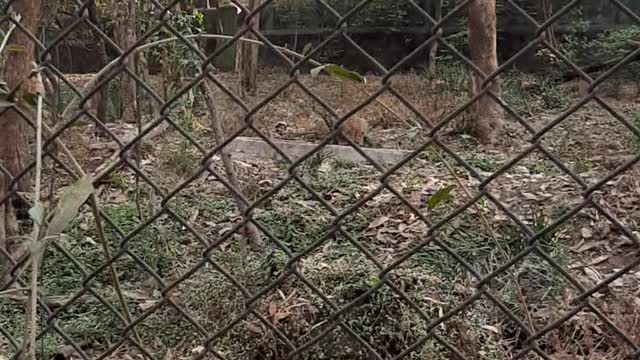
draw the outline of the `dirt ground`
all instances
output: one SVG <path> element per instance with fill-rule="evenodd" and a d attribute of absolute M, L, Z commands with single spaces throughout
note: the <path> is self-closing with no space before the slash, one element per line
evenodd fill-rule
<path fill-rule="evenodd" d="M 633 265 L 639 262 L 640 179 L 637 165 L 608 181 L 591 195 L 591 203 L 572 213 L 583 200 L 585 191 L 639 153 L 640 139 L 601 105 L 593 102 L 573 113 L 539 139 L 548 155 L 536 148 L 507 170 L 501 168 L 530 148 L 532 134 L 511 118 L 499 143 L 485 146 L 457 131 L 458 125 L 445 126 L 439 138 L 464 164 L 440 148 L 430 147 L 393 173 L 381 188 L 381 170 L 372 165 L 358 166 L 317 155 L 301 163 L 294 178 L 285 159 L 235 162 L 247 200 L 256 201 L 255 217 L 267 235 L 263 251 L 244 253 L 240 235 L 213 246 L 237 225 L 240 217 L 227 188 L 216 176 L 224 173 L 219 156 L 214 157 L 213 171 L 193 178 L 205 153 L 216 147 L 203 99 L 177 101 L 169 117 L 191 140 L 171 125 L 140 148 L 141 158 L 131 160 L 141 171 L 125 166 L 106 177 L 98 190 L 107 221 L 109 246 L 114 254 L 124 243 L 126 250 L 115 264 L 132 318 L 143 318 L 131 339 L 120 345 L 118 334 L 125 326 L 112 312 L 97 304 L 97 294 L 85 291 L 81 280 L 91 273 L 91 289 L 115 304 L 114 285 L 105 268 L 93 217 L 87 209 L 49 253 L 42 281 L 52 299 L 60 299 L 57 325 L 91 356 L 117 349 L 110 357 L 120 359 L 142 357 L 136 340 L 158 359 L 189 359 L 203 352 L 206 338 L 220 330 L 206 358 L 249 359 L 278 359 L 327 331 L 326 339 L 308 349 L 305 359 L 373 359 L 347 330 L 347 326 L 384 358 L 394 358 L 419 342 L 422 346 L 407 354 L 406 359 L 448 359 L 452 356 L 443 343 L 427 335 L 439 335 L 469 359 L 508 359 L 529 346 L 523 325 L 542 332 L 534 344 L 555 359 L 627 359 L 634 350 L 617 331 L 640 343 L 640 272 Z M 421 118 L 388 89 L 354 114 L 369 122 L 369 147 L 415 150 L 425 141 L 430 124 L 436 124 L 466 101 L 467 93 L 453 93 L 449 84 L 412 73 L 394 76 L 391 86 L 425 118 Z M 277 91 L 289 78 L 272 71 L 259 77 L 259 94 L 242 100 L 251 106 L 264 103 L 252 118 L 255 130 L 267 138 L 318 142 L 326 137 L 328 112 L 296 85 Z M 381 88 L 374 76 L 364 85 L 348 84 L 331 78 L 300 75 L 299 80 L 339 115 L 348 113 Z M 87 172 L 97 173 L 118 146 L 85 121 L 63 132 L 62 139 Z M 566 86 L 562 104 L 552 109 L 533 108 L 534 97 L 525 99 L 530 106 L 519 109 L 529 127 L 539 131 L 579 101 L 579 93 Z M 474 296 L 477 282 L 529 248 L 525 226 L 534 234 L 569 214 L 574 214 L 538 238 L 538 247 L 487 283 L 479 297 L 460 310 L 458 306 Z M 603 95 L 604 102 L 637 128 L 640 124 L 640 100 L 632 90 L 615 96 Z M 228 135 L 242 129 L 243 111 L 220 90 L 217 105 Z M 18 334 L 20 306 L 0 301 L 0 325 Z M 485 177 L 501 172 L 489 186 L 489 194 L 469 206 L 481 183 L 472 173 Z M 43 349 L 50 354 L 61 353 L 63 339 L 52 330 L 43 340 Z M 121 139 L 136 135 L 135 122 L 108 125 Z M 392 267 L 387 283 L 370 297 L 359 298 L 380 283 L 378 267 Z M 358 299 L 352 310 L 342 315 L 342 325 L 331 329 L 330 314 Z M 625 275 L 599 288 L 587 301 L 578 296 L 624 269 Z M 56 178 L 57 187 L 72 182 L 69 176 L 49 171 L 46 178 Z M 434 240 L 427 237 L 428 224 L 445 223 Z M 336 215 L 344 213 L 339 233 L 328 235 Z M 234 75 L 220 74 L 220 82 L 235 91 Z M 563 324 L 547 331 L 546 326 L 574 311 Z M 288 262 L 292 254 L 304 254 L 294 270 Z M 575 180 L 550 159 L 549 155 L 577 175 Z M 69 76 L 79 86 L 88 76 Z M 244 293 L 262 295 L 249 304 Z M 153 270 L 164 284 L 160 287 L 148 271 Z M 251 305 L 254 310 L 234 322 Z M 400 264 L 395 262 L 407 254 L 413 255 Z M 144 226 L 134 237 L 124 236 Z M 70 263 L 69 254 L 82 266 Z M 431 322 L 446 315 L 447 321 Z M 254 129 L 242 135 L 256 136 Z M 540 358 L 532 352 L 524 358 Z M 169 209 L 153 215 L 162 206 Z M 352 212 L 353 204 L 364 203 Z"/>

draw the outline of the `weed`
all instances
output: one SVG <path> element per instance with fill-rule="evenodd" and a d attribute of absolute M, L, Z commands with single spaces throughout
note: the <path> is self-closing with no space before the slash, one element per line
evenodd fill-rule
<path fill-rule="evenodd" d="M 355 168 L 356 168 L 356 164 L 350 161 L 339 159 L 334 159 L 333 164 L 333 168 L 339 170 L 351 170 Z"/>
<path fill-rule="evenodd" d="M 218 223 L 227 222 L 235 210 L 235 205 L 232 200 L 227 197 L 213 198 L 205 198 L 190 196 L 189 197 L 183 196 L 171 201 L 171 208 L 178 214 L 184 218 L 188 218 L 190 211 L 198 211 L 203 218 Z"/>
<path fill-rule="evenodd" d="M 560 174 L 562 173 L 554 164 L 547 161 L 535 161 L 531 162 L 524 162 L 523 164 L 528 170 L 532 174 L 545 174 L 549 175 L 554 174 Z"/>
<path fill-rule="evenodd" d="M 431 90 L 433 94 L 438 94 L 450 96 L 461 96 L 461 94 L 465 97 L 469 90 L 469 79 L 470 81 L 469 69 L 459 61 L 452 60 L 448 58 L 438 60 L 439 65 L 435 74 L 430 74 L 425 70 L 421 74 L 431 86 Z"/>
<path fill-rule="evenodd" d="M 182 141 L 179 150 L 170 154 L 165 163 L 169 168 L 173 169 L 176 174 L 180 176 L 185 176 L 191 173 L 195 165 L 199 163 L 199 158 L 198 154 L 190 148 L 190 146 L 187 140 Z"/>
<path fill-rule="evenodd" d="M 452 226 L 443 230 L 443 238 L 451 250 L 470 265 L 478 274 L 490 274 L 528 246 L 528 236 L 519 228 L 514 225 L 495 229 L 495 238 L 477 225 L 480 221 L 476 215 L 465 215 L 458 217 Z M 516 264 L 508 271 L 497 277 L 495 282 L 496 290 L 500 293 L 512 304 L 518 304 L 517 285 L 512 282 L 514 278 L 527 283 L 529 297 L 535 297 L 536 304 L 556 301 L 563 288 L 561 275 L 544 261 L 534 260 L 532 254 Z M 458 261 L 437 245 L 430 245 L 421 250 L 414 259 L 408 261 L 410 265 L 428 273 L 437 273 L 443 281 L 455 281 L 465 283 L 468 278 L 467 269 Z M 537 241 L 538 248 L 560 264 L 564 264 L 568 257 L 568 249 L 561 243 L 556 235 L 560 229 L 556 229 Z M 535 217 L 532 221 L 534 232 L 545 227 L 547 223 Z"/>
<path fill-rule="evenodd" d="M 478 169 L 485 172 L 492 172 L 498 169 L 498 164 L 497 160 L 489 157 L 481 157 L 475 154 L 463 160 L 469 164 L 469 165 Z"/>
<path fill-rule="evenodd" d="M 588 172 L 592 170 L 593 168 L 593 163 L 591 160 L 587 159 L 576 159 L 576 160 L 573 165 L 573 171 L 579 174 Z"/>
<path fill-rule="evenodd" d="M 557 83 L 550 74 L 542 75 L 527 74 L 514 70 L 508 72 L 503 76 L 502 91 L 503 100 L 517 112 L 529 116 L 538 113 L 543 110 L 548 110 L 557 109 L 565 106 L 571 102 L 571 94 Z"/>
<path fill-rule="evenodd" d="M 130 186 L 128 185 L 130 184 L 127 173 L 121 172 L 115 172 L 110 175 L 109 179 L 109 183 L 112 188 L 118 189 L 123 191 L 127 191 L 128 190 Z"/>
<path fill-rule="evenodd" d="M 286 214 L 277 210 L 269 210 L 256 217 L 273 236 L 287 244 L 295 251 L 300 250 L 318 240 L 324 233 L 323 229 L 325 224 L 322 223 L 310 214 L 304 214 L 301 212 L 297 212 Z"/>

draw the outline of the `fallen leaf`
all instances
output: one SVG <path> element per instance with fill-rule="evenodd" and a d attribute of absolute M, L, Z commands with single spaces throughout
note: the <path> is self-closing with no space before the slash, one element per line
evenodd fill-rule
<path fill-rule="evenodd" d="M 491 331 L 497 334 L 500 334 L 500 332 L 498 328 L 490 325 L 482 325 L 481 328 Z"/>
<path fill-rule="evenodd" d="M 173 353 L 171 349 L 167 349 L 167 353 L 166 351 L 164 358 L 163 356 L 163 360 L 170 360 L 174 359 L 174 357 Z"/>
<path fill-rule="evenodd" d="M 318 171 L 322 173 L 328 173 L 332 171 L 333 169 L 332 163 L 325 161 L 326 162 L 322 162 L 320 166 L 318 167 Z"/>
<path fill-rule="evenodd" d="M 378 227 L 386 223 L 389 219 L 387 216 L 380 216 L 371 223 L 368 227 L 368 229 L 373 229 Z"/>
<path fill-rule="evenodd" d="M 198 346 L 194 348 L 191 351 L 192 354 L 200 354 L 204 352 L 205 350 L 204 346 Z"/>
<path fill-rule="evenodd" d="M 223 228 L 218 231 L 218 235 L 221 236 L 225 235 L 226 233 L 232 230 L 232 227 L 228 226 L 230 227 L 227 227 Z"/>
<path fill-rule="evenodd" d="M 79 209 L 86 201 L 94 190 L 91 176 L 85 176 L 65 189 L 58 203 L 52 212 L 52 217 L 47 226 L 46 237 L 56 236 L 62 232 L 73 219 L 77 216 Z"/>
<path fill-rule="evenodd" d="M 283 311 L 275 314 L 275 317 L 274 317 L 276 321 L 279 321 L 288 317 L 291 315 L 288 311 Z"/>
<path fill-rule="evenodd" d="M 199 211 L 197 208 L 192 215 L 191 213 L 191 215 L 188 222 L 191 224 L 195 222 L 197 219 L 199 215 Z"/>
<path fill-rule="evenodd" d="M 262 334 L 263 332 L 261 327 L 251 322 L 245 322 L 247 329 L 257 334 Z"/>
<path fill-rule="evenodd" d="M 590 250 L 598 248 L 606 243 L 607 242 L 601 241 L 592 241 L 590 242 L 582 243 L 575 247 L 571 250 L 577 253 L 582 253 L 587 251 Z"/>
<path fill-rule="evenodd" d="M 609 259 L 610 255 L 606 254 L 607 255 L 602 255 L 590 261 L 589 265 L 591 265 L 591 266 L 599 264 Z"/>
<path fill-rule="evenodd" d="M 586 239 L 589 239 L 593 237 L 593 230 L 589 228 L 585 227 L 584 227 L 582 228 L 581 229 L 581 236 Z"/>
<path fill-rule="evenodd" d="M 596 284 L 600 282 L 602 278 L 600 274 L 594 269 L 590 267 L 585 267 L 583 270 L 583 271 L 588 278 Z"/>
<path fill-rule="evenodd" d="M 277 312 L 277 304 L 273 303 L 272 302 L 269 306 L 269 315 L 272 317 L 274 317 Z"/>
<path fill-rule="evenodd" d="M 90 237 L 88 236 L 83 239 L 82 244 L 96 245 L 96 242 Z"/>
<path fill-rule="evenodd" d="M 155 300 L 147 300 L 138 305 L 141 310 L 146 311 L 153 307 L 159 301 Z"/>

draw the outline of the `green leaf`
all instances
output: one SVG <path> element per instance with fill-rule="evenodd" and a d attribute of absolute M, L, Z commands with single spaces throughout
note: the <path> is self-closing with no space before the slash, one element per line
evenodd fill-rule
<path fill-rule="evenodd" d="M 370 275 L 367 280 L 367 284 L 371 287 L 375 287 L 376 286 L 380 283 L 380 279 L 379 277 L 375 275 Z"/>
<path fill-rule="evenodd" d="M 335 77 L 342 79 L 356 82 L 366 84 L 366 78 L 359 74 L 338 65 L 332 64 L 325 64 L 315 68 L 311 70 L 312 77 L 317 77 L 320 72 L 324 71 L 329 74 Z"/>
<path fill-rule="evenodd" d="M 409 139 L 414 139 L 418 134 L 420 130 L 418 127 L 412 127 L 407 131 L 407 135 Z"/>
<path fill-rule="evenodd" d="M 38 226 L 42 226 L 44 222 L 45 216 L 45 209 L 42 203 L 38 202 L 35 206 L 29 209 L 28 213 L 36 225 L 37 224 Z"/>
<path fill-rule="evenodd" d="M 312 43 L 307 43 L 304 47 L 302 53 L 302 55 L 306 56 L 311 50 L 312 48 Z"/>
<path fill-rule="evenodd" d="M 328 73 L 336 77 L 356 82 L 362 83 L 366 83 L 366 79 L 361 75 L 355 72 L 349 70 L 338 65 L 332 64 L 327 64 L 323 70 Z"/>
<path fill-rule="evenodd" d="M 23 100 L 28 104 L 34 107 L 38 106 L 37 105 L 37 101 L 38 95 L 33 93 L 27 93 L 23 95 Z"/>
<path fill-rule="evenodd" d="M 94 190 L 91 177 L 88 175 L 85 176 L 73 184 L 66 188 L 57 204 L 56 208 L 52 211 L 52 215 L 47 228 L 46 237 L 57 236 L 64 230 L 77 215 L 80 207 L 85 203 Z"/>
<path fill-rule="evenodd" d="M 452 190 L 456 187 L 455 185 L 451 185 L 437 191 L 434 195 L 433 194 L 430 198 L 428 202 L 428 207 L 430 210 L 435 208 L 450 197 L 450 194 Z"/>

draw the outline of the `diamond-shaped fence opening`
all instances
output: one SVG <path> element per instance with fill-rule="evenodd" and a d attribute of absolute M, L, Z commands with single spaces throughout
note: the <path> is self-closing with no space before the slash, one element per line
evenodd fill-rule
<path fill-rule="evenodd" d="M 0 358 L 46 358 L 345 359 L 498 359 L 639 358 L 640 338 L 636 324 L 640 229 L 638 79 L 640 8 L 633 1 L 495 1 L 333 0 L 126 1 L 122 2 L 14 0 L 2 3 L 0 23 L 3 76 L 0 110 Z M 492 55 L 491 47 L 478 49 L 483 34 L 495 38 L 497 62 L 488 66 L 477 54 Z M 497 27 L 472 25 L 495 6 Z M 494 132 L 488 144 L 481 131 Z"/>

